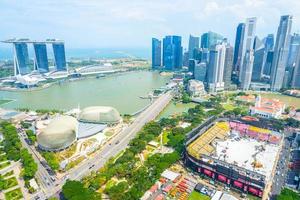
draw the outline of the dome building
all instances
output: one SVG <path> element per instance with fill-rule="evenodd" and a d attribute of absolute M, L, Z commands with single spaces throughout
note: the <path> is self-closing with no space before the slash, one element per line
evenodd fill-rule
<path fill-rule="evenodd" d="M 121 120 L 120 114 L 119 113 L 116 109 L 112 107 L 100 106 L 94 106 L 92 107 L 88 107 L 82 110 L 79 115 L 79 121 L 89 123 L 108 124 L 110 125 L 119 123 Z"/>
<path fill-rule="evenodd" d="M 49 124 L 37 135 L 37 141 L 41 149 L 51 151 L 57 151 L 62 150 L 68 147 L 76 141 L 77 137 L 78 126 L 78 122 L 75 117 L 67 116 L 61 116 L 51 120 Z"/>

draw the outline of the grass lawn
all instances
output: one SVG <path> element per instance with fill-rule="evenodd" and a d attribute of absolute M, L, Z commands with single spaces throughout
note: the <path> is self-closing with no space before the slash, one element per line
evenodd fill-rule
<path fill-rule="evenodd" d="M 233 110 L 235 107 L 233 104 L 229 103 L 225 103 L 224 105 L 223 103 L 223 108 L 227 111 Z"/>
<path fill-rule="evenodd" d="M 247 197 L 249 200 L 260 200 L 260 198 L 253 196 L 248 194 Z"/>
<path fill-rule="evenodd" d="M 210 200 L 210 197 L 202 194 L 198 192 L 194 191 L 193 191 L 190 195 L 188 200 Z"/>
<path fill-rule="evenodd" d="M 8 189 L 17 185 L 18 185 L 18 183 L 15 177 L 11 177 L 13 178 L 5 179 L 4 182 L 4 190 Z"/>
<path fill-rule="evenodd" d="M 8 200 L 18 200 L 22 198 L 23 198 L 22 192 L 21 192 L 20 188 L 18 188 L 9 192 L 5 193 L 5 199 Z"/>
<path fill-rule="evenodd" d="M 4 162 L 6 163 L 1 163 L 0 165 L 0 169 L 2 169 L 10 165 L 10 162 Z"/>
<path fill-rule="evenodd" d="M 66 170 L 68 170 L 74 167 L 84 160 L 86 158 L 83 156 L 81 156 L 75 160 L 70 162 L 66 167 Z"/>

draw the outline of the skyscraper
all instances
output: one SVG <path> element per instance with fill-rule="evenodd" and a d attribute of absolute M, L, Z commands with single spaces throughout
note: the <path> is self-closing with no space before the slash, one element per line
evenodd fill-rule
<path fill-rule="evenodd" d="M 288 15 L 284 15 L 286 16 L 281 16 L 280 23 L 277 32 L 276 41 L 274 51 L 272 66 L 271 71 L 271 90 L 276 91 L 281 89 L 283 84 L 284 74 L 285 76 L 285 70 L 287 62 L 289 46 L 290 39 L 290 35 L 292 23 L 292 16 Z"/>
<path fill-rule="evenodd" d="M 266 51 L 270 51 L 273 50 L 274 46 L 274 35 L 272 34 L 268 34 L 266 38 L 264 40 L 265 49 Z"/>
<path fill-rule="evenodd" d="M 241 63 L 242 63 L 239 76 L 240 86 L 242 90 L 248 90 L 250 86 L 252 73 L 253 68 L 254 54 L 254 43 L 255 39 L 256 23 L 257 19 L 255 17 L 253 18 L 248 18 L 246 21 L 244 36 L 243 41 L 243 45 L 241 58 Z"/>
<path fill-rule="evenodd" d="M 251 81 L 257 82 L 261 81 L 261 80 L 263 73 L 263 66 L 265 50 L 264 45 L 261 45 L 261 46 L 255 49 L 254 55 L 254 59 L 252 75 Z"/>
<path fill-rule="evenodd" d="M 65 71 L 67 70 L 66 61 L 65 50 L 64 43 L 62 42 L 55 42 L 52 44 L 54 55 L 54 59 L 57 72 L 58 71 Z"/>
<path fill-rule="evenodd" d="M 183 49 L 181 45 L 181 37 L 179 36 L 166 36 L 163 40 L 163 64 L 166 70 L 177 70 L 181 69 L 182 65 L 182 53 Z"/>
<path fill-rule="evenodd" d="M 194 71 L 194 78 L 197 80 L 204 82 L 206 82 L 207 66 L 208 65 L 204 62 L 198 64 L 197 63 L 195 64 Z"/>
<path fill-rule="evenodd" d="M 214 49 L 211 49 L 209 55 L 209 61 L 207 73 L 207 77 L 208 87 L 210 92 L 215 92 L 219 91 L 224 90 L 224 83 L 223 79 L 224 73 L 225 59 L 226 51 L 226 47 L 225 43 L 220 43 L 222 44 L 217 44 Z"/>
<path fill-rule="evenodd" d="M 35 68 L 41 73 L 45 73 L 49 72 L 49 68 L 47 52 L 47 48 L 45 43 L 33 43 L 35 55 Z"/>
<path fill-rule="evenodd" d="M 199 37 L 197 37 L 190 35 L 189 38 L 189 45 L 188 47 L 189 59 L 195 59 L 193 56 L 194 50 L 199 48 Z"/>
<path fill-rule="evenodd" d="M 292 88 L 296 88 L 300 89 L 300 51 L 298 51 L 297 54 L 296 62 L 294 66 L 294 70 L 292 79 L 291 86 Z"/>
<path fill-rule="evenodd" d="M 161 41 L 155 38 L 152 38 L 152 68 L 155 69 L 159 68 L 161 65 Z"/>
<path fill-rule="evenodd" d="M 241 23 L 237 26 L 236 33 L 235 43 L 234 52 L 234 56 L 233 61 L 234 69 L 233 69 L 235 73 L 238 73 L 239 69 L 240 71 L 241 62 L 242 50 L 243 46 L 243 42 L 245 27 L 245 23 Z"/>
<path fill-rule="evenodd" d="M 233 65 L 233 47 L 231 45 L 227 44 L 226 47 L 225 59 L 224 68 L 224 72 L 223 76 L 224 86 L 225 89 L 229 89 L 231 84 L 232 69 Z"/>
<path fill-rule="evenodd" d="M 15 65 L 15 75 L 24 75 L 30 73 L 29 62 L 28 47 L 26 43 L 22 42 L 15 42 L 17 43 L 13 43 L 14 47 L 15 55 L 14 59 Z"/>
<path fill-rule="evenodd" d="M 214 47 L 217 44 L 221 42 L 222 42 L 223 38 L 223 36 L 217 33 L 216 33 L 209 31 L 209 32 L 202 34 L 201 39 L 201 48 L 209 49 Z"/>
<path fill-rule="evenodd" d="M 272 63 L 273 61 L 273 56 L 274 52 L 272 51 L 268 51 L 267 56 L 265 61 L 263 70 L 263 74 L 267 76 L 270 76 L 271 72 Z"/>

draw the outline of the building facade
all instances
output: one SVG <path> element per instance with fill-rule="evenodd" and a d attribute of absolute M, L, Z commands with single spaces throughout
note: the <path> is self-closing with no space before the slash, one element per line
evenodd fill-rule
<path fill-rule="evenodd" d="M 35 69 L 39 71 L 41 73 L 45 73 L 49 72 L 49 68 L 47 52 L 47 48 L 45 43 L 34 43 L 33 46 L 34 46 L 35 58 Z"/>
<path fill-rule="evenodd" d="M 181 40 L 182 40 L 180 36 L 166 36 L 163 40 L 163 66 L 164 66 L 166 70 L 180 70 L 182 66 L 182 59 L 183 49 L 181 44 Z"/>
<path fill-rule="evenodd" d="M 271 73 L 271 90 L 276 91 L 280 90 L 282 88 L 283 84 L 284 77 L 286 65 L 287 64 L 289 45 L 290 39 L 290 35 L 292 23 L 292 16 L 288 15 L 284 15 L 286 16 L 281 16 L 280 23 L 277 32 L 276 41 L 274 49 L 274 53 L 273 57 Z"/>
<path fill-rule="evenodd" d="M 208 65 L 207 76 L 208 87 L 210 92 L 216 92 L 224 90 L 224 79 L 223 81 L 225 62 L 226 49 L 226 45 L 223 41 L 223 43 L 219 44 L 216 45 L 214 49 L 215 50 L 210 50 L 209 63 Z"/>
<path fill-rule="evenodd" d="M 201 48 L 209 49 L 214 47 L 217 44 L 223 41 L 223 36 L 217 33 L 209 31 L 209 32 L 202 34 L 201 39 Z"/>
<path fill-rule="evenodd" d="M 30 73 L 29 62 L 28 47 L 26 43 L 14 43 L 14 49 L 15 55 L 14 57 L 15 75 L 25 75 L 29 73 Z"/>
<path fill-rule="evenodd" d="M 231 80 L 233 64 L 233 47 L 228 44 L 226 46 L 225 60 L 224 69 L 223 79 L 224 81 L 224 88 L 226 89 L 230 89 L 231 84 Z"/>
<path fill-rule="evenodd" d="M 157 68 L 161 67 L 161 41 L 155 38 L 152 38 L 152 67 L 153 69 L 157 69 Z"/>
<path fill-rule="evenodd" d="M 189 36 L 189 40 L 188 51 L 189 59 L 195 59 L 194 56 L 194 50 L 199 48 L 199 41 L 200 41 L 199 37 L 196 37 L 191 35 Z"/>
<path fill-rule="evenodd" d="M 64 43 L 54 43 L 52 44 L 54 55 L 55 66 L 57 71 L 67 71 L 66 59 L 65 52 L 65 48 Z"/>
<path fill-rule="evenodd" d="M 243 46 L 243 42 L 245 27 L 245 23 L 241 23 L 237 26 L 236 33 L 235 43 L 234 52 L 234 56 L 233 61 L 234 69 L 233 69 L 236 74 L 238 74 L 239 70 L 240 70 L 241 62 L 242 50 Z"/>
<path fill-rule="evenodd" d="M 195 64 L 194 69 L 194 77 L 195 79 L 200 81 L 205 82 L 207 81 L 207 64 L 205 62 L 201 62 L 201 63 L 198 64 L 198 63 Z"/>
<path fill-rule="evenodd" d="M 257 19 L 255 17 L 253 18 L 248 18 L 246 21 L 244 38 L 243 39 L 243 45 L 241 59 L 241 63 L 242 63 L 239 76 L 240 86 L 241 90 L 248 90 L 250 86 L 253 68 L 254 56 L 254 46 L 256 27 L 256 23 Z"/>

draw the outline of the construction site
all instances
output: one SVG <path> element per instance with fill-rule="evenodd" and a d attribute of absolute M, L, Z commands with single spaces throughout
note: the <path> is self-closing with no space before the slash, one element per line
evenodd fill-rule
<path fill-rule="evenodd" d="M 191 168 L 196 172 L 208 178 L 213 182 L 217 182 L 231 188 L 241 191 L 241 193 L 250 194 L 261 198 L 268 195 L 271 186 L 279 154 L 282 144 L 282 138 L 281 133 L 264 127 L 253 126 L 252 123 L 247 123 L 246 120 L 228 119 L 218 119 L 197 131 L 193 137 L 186 142 L 185 155 L 184 161 L 187 167 Z"/>

